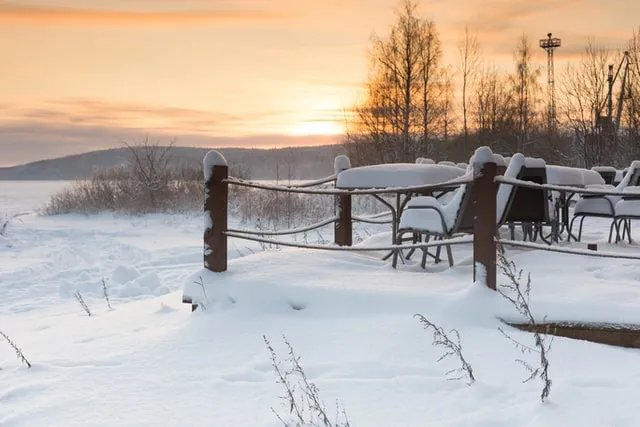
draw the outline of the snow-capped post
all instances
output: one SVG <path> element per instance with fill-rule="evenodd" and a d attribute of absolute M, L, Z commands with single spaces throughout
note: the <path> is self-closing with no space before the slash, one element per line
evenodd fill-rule
<path fill-rule="evenodd" d="M 204 214 L 205 218 L 204 237 L 204 267 L 214 272 L 222 272 L 227 270 L 227 237 L 225 233 L 227 228 L 228 184 L 226 180 L 228 176 L 228 166 L 225 158 L 217 151 L 211 150 L 205 156 L 203 162 L 205 186 Z"/>
<path fill-rule="evenodd" d="M 352 219 L 351 215 L 352 211 L 351 194 L 346 194 L 335 196 L 335 207 L 336 215 L 338 218 L 334 225 L 334 242 L 340 246 L 352 246 Z M 338 155 L 334 161 L 334 170 L 336 177 L 341 172 L 350 168 L 351 166 L 349 158 L 345 155 Z"/>
<path fill-rule="evenodd" d="M 494 181 L 497 167 L 492 151 L 487 147 L 479 147 L 473 157 L 474 179 L 473 185 L 475 188 L 473 202 L 474 221 L 473 232 L 474 281 L 484 281 L 486 286 L 496 291 L 496 240 L 497 194 L 498 184 Z"/>

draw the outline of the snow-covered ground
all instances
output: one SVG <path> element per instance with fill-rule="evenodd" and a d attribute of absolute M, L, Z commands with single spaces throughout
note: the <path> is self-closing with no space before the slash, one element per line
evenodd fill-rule
<path fill-rule="evenodd" d="M 134 218 L 114 215 L 41 217 L 32 212 L 60 183 L 0 183 L 0 213 L 28 213 L 15 220 L 0 244 L 0 328 L 18 344 L 34 367 L 22 367 L 8 344 L 0 341 L 0 426 L 281 426 L 270 408 L 287 415 L 278 398 L 281 394 L 262 337 L 267 336 L 283 360 L 287 354 L 281 336 L 285 335 L 294 347 L 309 378 L 317 384 L 331 414 L 337 398 L 345 408 L 352 426 L 505 426 L 640 426 L 640 417 L 635 406 L 640 395 L 640 352 L 556 337 L 550 355 L 551 397 L 546 403 L 540 403 L 541 382 L 521 383 L 529 374 L 514 359 L 523 358 L 535 365 L 536 354 L 522 354 L 499 332 L 497 316 L 517 319 L 517 313 L 499 296 L 472 282 L 470 247 L 457 247 L 454 268 L 402 265 L 396 271 L 376 254 L 353 254 L 287 249 L 262 250 L 258 243 L 231 241 L 229 271 L 218 275 L 202 271 L 202 217 L 152 215 Z M 531 309 L 540 318 L 640 323 L 640 269 L 637 261 L 609 260 L 513 249 L 507 255 L 532 275 Z M 445 372 L 458 366 L 453 358 L 436 363 L 443 350 L 431 346 L 432 337 L 412 316 L 420 312 L 446 329 L 459 329 L 465 356 L 472 366 L 478 382 L 447 381 Z M 192 313 L 189 306 L 181 303 L 182 287 L 201 277 L 209 290 L 209 309 Z M 606 244 L 607 220 L 587 220 L 584 241 L 599 241 L 601 250 L 638 253 L 638 246 Z M 372 234 L 369 244 L 388 244 L 389 235 L 371 227 L 357 230 L 361 236 Z M 73 296 L 80 290 L 94 316 L 88 317 Z M 511 337 L 533 346 L 532 335 L 509 329 Z M 102 295 L 102 278 L 107 284 L 113 310 L 109 310 Z"/>

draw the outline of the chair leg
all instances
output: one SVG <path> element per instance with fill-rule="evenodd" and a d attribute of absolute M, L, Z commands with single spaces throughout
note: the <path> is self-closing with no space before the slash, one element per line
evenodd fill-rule
<path fill-rule="evenodd" d="M 568 229 L 568 233 L 567 242 L 570 243 L 572 234 L 573 225 L 577 217 L 578 216 L 573 216 L 572 220 L 570 221 Z"/>
<path fill-rule="evenodd" d="M 618 243 L 619 241 L 619 227 L 618 220 L 615 219 L 615 217 L 612 221 L 610 228 L 609 237 L 608 242 L 611 243 L 614 228 L 615 226 L 616 234 L 616 239 L 615 243 Z"/>
<path fill-rule="evenodd" d="M 582 234 L 583 224 L 585 217 L 586 216 L 582 216 L 580 220 L 579 226 L 578 239 L 577 241 L 580 242 L 581 240 Z"/>
<path fill-rule="evenodd" d="M 625 226 L 626 226 L 628 241 L 630 245 L 632 243 L 631 234 L 631 218 L 627 218 L 625 221 Z"/>
<path fill-rule="evenodd" d="M 424 270 L 426 267 L 426 265 L 428 253 L 428 248 L 424 248 L 423 250 L 421 262 L 421 266 Z"/>
<path fill-rule="evenodd" d="M 450 268 L 451 267 L 453 267 L 454 263 L 452 252 L 451 245 L 446 245 L 447 256 L 448 258 Z"/>

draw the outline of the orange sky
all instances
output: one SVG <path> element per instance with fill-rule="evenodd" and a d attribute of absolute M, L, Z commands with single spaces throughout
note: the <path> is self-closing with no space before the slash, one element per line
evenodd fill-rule
<path fill-rule="evenodd" d="M 0 165 L 118 145 L 119 141 L 147 132 L 155 136 L 179 137 L 179 142 L 236 145 L 278 145 L 273 135 L 283 135 L 282 145 L 306 143 L 301 134 L 341 134 L 346 111 L 357 98 L 367 70 L 367 49 L 371 32 L 384 33 L 393 21 L 394 0 L 0 0 Z M 480 36 L 485 60 L 508 68 L 517 37 L 525 31 L 534 41 L 551 31 L 564 42 L 557 54 L 558 62 L 582 49 L 589 35 L 613 46 L 621 46 L 640 23 L 640 3 L 636 0 L 539 0 L 535 2 L 515 0 L 433 0 L 421 2 L 422 13 L 435 20 L 442 37 L 446 62 L 457 63 L 456 46 L 465 23 Z M 312 143 L 332 141 L 336 138 L 315 138 Z M 541 50 L 538 60 L 544 64 Z"/>

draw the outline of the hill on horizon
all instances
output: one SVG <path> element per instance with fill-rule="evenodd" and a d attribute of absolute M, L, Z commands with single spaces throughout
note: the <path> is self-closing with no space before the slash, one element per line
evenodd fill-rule
<path fill-rule="evenodd" d="M 341 144 L 333 145 L 293 147 L 270 149 L 244 148 L 223 148 L 217 149 L 227 160 L 230 168 L 238 167 L 247 172 L 250 179 L 310 179 L 323 177 L 333 174 L 333 163 L 335 156 L 345 153 Z M 125 165 L 132 158 L 128 148 L 114 148 L 112 149 L 100 150 L 27 163 L 22 165 L 7 167 L 0 167 L 0 180 L 74 180 L 90 178 L 96 170 Z M 172 146 L 171 163 L 176 167 L 186 164 L 196 164 L 201 162 L 205 154 L 212 148 Z"/>

